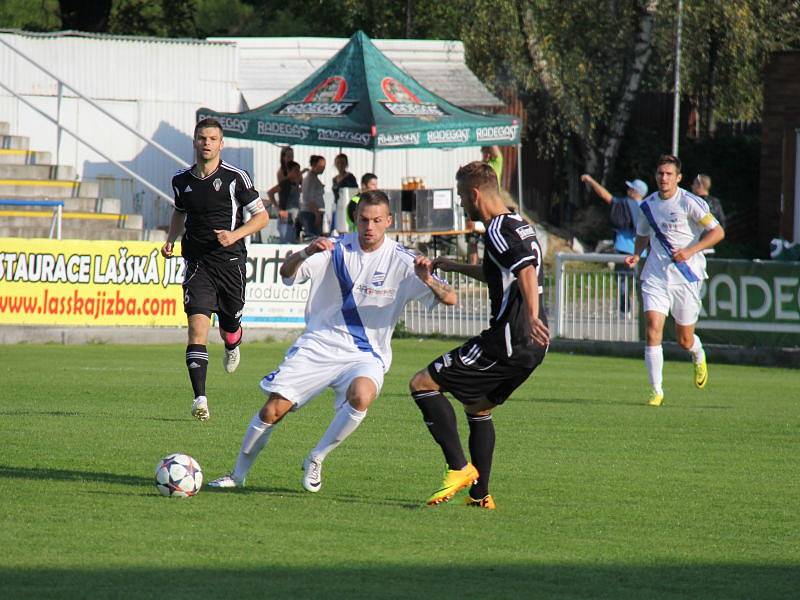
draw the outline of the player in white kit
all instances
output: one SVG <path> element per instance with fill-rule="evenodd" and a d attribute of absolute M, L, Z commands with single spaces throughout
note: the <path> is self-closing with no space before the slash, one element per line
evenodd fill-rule
<path fill-rule="evenodd" d="M 635 267 L 645 249 L 649 247 L 649 252 L 641 277 L 641 287 L 646 323 L 646 337 L 645 360 L 651 386 L 648 405 L 660 406 L 665 398 L 662 383 L 663 360 L 662 341 L 664 324 L 668 314 L 672 313 L 676 326 L 676 337 L 679 345 L 691 353 L 694 364 L 694 383 L 697 388 L 705 387 L 708 377 L 705 353 L 700 339 L 695 333 L 695 326 L 701 310 L 701 286 L 706 277 L 706 260 L 702 251 L 719 243 L 724 237 L 724 230 L 710 212 L 707 203 L 697 196 L 678 187 L 681 177 L 681 162 L 675 155 L 662 155 L 657 162 L 656 178 L 658 191 L 647 197 L 639 206 L 642 213 L 638 222 L 634 254 L 625 258 L 629 267 Z M 703 230 L 709 232 L 701 238 Z"/>
<path fill-rule="evenodd" d="M 335 239 L 317 238 L 302 251 L 289 256 L 279 270 L 286 285 L 311 281 L 305 315 L 306 329 L 287 352 L 280 366 L 262 379 L 260 387 L 269 398 L 247 428 L 233 472 L 208 484 L 220 488 L 241 487 L 254 460 L 266 444 L 275 426 L 290 411 L 298 410 L 329 386 L 335 391 L 335 414 L 325 434 L 303 462 L 303 487 L 312 493 L 320 490 L 322 462 L 330 452 L 356 430 L 379 393 L 392 359 L 390 342 L 394 328 L 406 304 L 417 299 L 429 308 L 440 302 L 450 305 L 456 304 L 456 295 L 447 283 L 432 274 L 432 262 L 423 256 L 416 256 L 398 243 L 385 237 L 385 230 L 392 225 L 389 202 L 383 191 L 362 192 L 357 214 L 357 231 Z"/>

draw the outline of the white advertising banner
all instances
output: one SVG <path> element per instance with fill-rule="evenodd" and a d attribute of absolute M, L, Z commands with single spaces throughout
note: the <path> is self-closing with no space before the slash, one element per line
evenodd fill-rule
<path fill-rule="evenodd" d="M 248 327 L 282 328 L 301 328 L 305 326 L 304 311 L 310 287 L 310 281 L 301 285 L 285 286 L 278 271 L 289 254 L 303 250 L 304 245 L 270 244 L 253 244 L 248 246 L 248 254 L 246 276 L 246 299 L 242 321 Z"/>

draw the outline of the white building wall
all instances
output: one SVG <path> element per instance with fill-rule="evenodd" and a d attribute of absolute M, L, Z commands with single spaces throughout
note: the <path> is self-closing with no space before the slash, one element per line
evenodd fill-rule
<path fill-rule="evenodd" d="M 226 112 L 242 110 L 242 99 L 238 87 L 238 50 L 234 44 L 106 37 L 75 37 L 0 33 L 0 39 L 13 45 L 145 136 L 151 138 L 190 164 L 193 160 L 191 142 L 196 110 L 203 106 Z M 171 196 L 170 179 L 180 166 L 65 89 L 61 107 L 61 122 L 103 152 L 128 167 Z M 81 179 L 104 177 L 127 179 L 128 175 L 65 132 L 57 145 L 57 126 L 0 89 L 0 121 L 10 122 L 12 134 L 30 136 L 32 149 L 51 152 L 62 164 L 73 165 Z M 429 188 L 453 188 L 455 171 L 461 164 L 480 158 L 479 148 L 462 148 L 451 150 L 386 150 L 377 153 L 374 170 L 382 187 L 398 189 L 404 176 L 422 177 Z M 57 83 L 0 43 L 0 81 L 55 118 L 57 110 Z M 275 184 L 280 148 L 272 144 L 228 138 L 222 157 L 250 171 L 256 186 L 263 194 Z M 133 184 L 134 199 L 124 208 L 144 213 L 148 226 L 166 225 L 172 208 L 138 183 Z M 313 153 L 325 156 L 329 164 L 323 178 L 327 191 L 334 173 L 333 160 L 339 149 L 331 147 L 295 146 L 295 159 L 304 167 Z M 350 169 L 359 179 L 363 173 L 373 171 L 373 154 L 366 150 L 344 149 L 350 160 Z"/>
<path fill-rule="evenodd" d="M 10 44 L 146 137 L 154 140 L 187 162 L 192 163 L 191 133 L 197 108 L 204 106 L 224 107 L 219 110 L 235 111 L 240 109 L 240 95 L 236 88 L 237 70 L 236 47 L 231 44 L 103 37 L 71 37 L 47 35 L 0 34 L 0 39 Z M 69 90 L 64 89 L 60 110 L 60 122 L 103 153 L 137 173 L 171 197 L 170 179 L 180 165 L 113 121 Z M 80 178 L 114 177 L 128 180 L 128 175 L 69 134 L 62 133 L 61 144 L 57 144 L 57 126 L 3 90 L 0 94 L 0 121 L 9 121 L 12 134 L 29 136 L 32 149 L 51 152 L 54 161 L 74 166 Z M 0 43 L 0 81 L 55 118 L 58 111 L 58 82 Z M 153 218 L 169 214 L 162 200 L 137 182 L 133 186 L 136 197 L 136 209 L 141 210 L 153 226 Z"/>

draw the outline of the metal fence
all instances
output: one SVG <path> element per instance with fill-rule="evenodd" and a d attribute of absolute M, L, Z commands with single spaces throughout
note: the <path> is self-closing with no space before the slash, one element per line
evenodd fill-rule
<path fill-rule="evenodd" d="M 623 263 L 624 255 L 600 254 L 562 254 L 557 255 L 555 273 L 545 277 L 544 304 L 552 336 L 571 339 L 621 341 L 637 341 L 639 337 L 637 282 L 634 272 L 626 268 L 615 269 L 613 265 Z M 487 284 L 459 274 L 451 274 L 446 276 L 458 296 L 458 304 L 454 307 L 439 305 L 429 312 L 417 302 L 406 306 L 403 318 L 405 329 L 413 333 L 468 337 L 477 334 L 489 324 L 490 305 Z"/>

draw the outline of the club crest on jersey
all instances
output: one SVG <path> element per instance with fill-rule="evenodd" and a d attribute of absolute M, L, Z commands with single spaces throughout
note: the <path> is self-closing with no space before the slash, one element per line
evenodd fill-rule
<path fill-rule="evenodd" d="M 222 182 L 220 178 L 216 178 L 213 182 L 213 186 L 216 192 L 220 190 L 222 186 Z"/>
<path fill-rule="evenodd" d="M 523 240 L 527 238 L 535 236 L 535 232 L 530 225 L 526 224 L 522 226 L 515 229 L 518 236 Z"/>
<path fill-rule="evenodd" d="M 386 272 L 376 271 L 373 275 L 372 279 L 371 284 L 376 287 L 382 287 L 384 284 L 386 276 Z"/>

